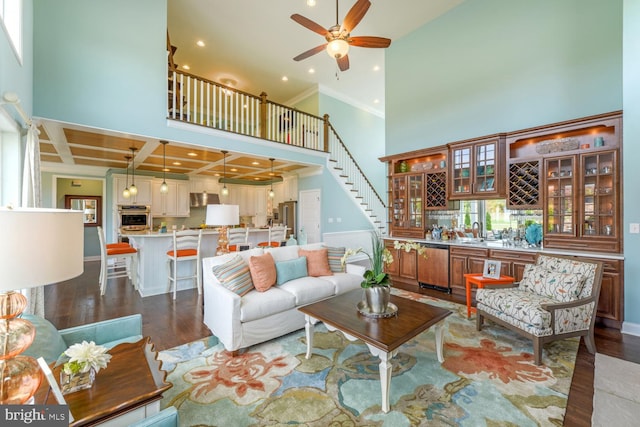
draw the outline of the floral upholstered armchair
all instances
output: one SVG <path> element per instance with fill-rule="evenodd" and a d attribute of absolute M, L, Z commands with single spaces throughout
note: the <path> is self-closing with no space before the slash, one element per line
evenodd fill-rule
<path fill-rule="evenodd" d="M 596 313 L 602 278 L 602 263 L 595 261 L 581 261 L 572 257 L 537 254 L 535 264 L 525 266 L 522 280 L 513 287 L 495 287 L 479 289 L 476 295 L 477 307 L 477 330 L 481 331 L 485 318 L 493 321 L 533 340 L 535 363 L 540 366 L 542 357 L 542 348 L 545 343 L 556 340 L 583 335 L 589 353 L 595 354 L 594 328 Z"/>

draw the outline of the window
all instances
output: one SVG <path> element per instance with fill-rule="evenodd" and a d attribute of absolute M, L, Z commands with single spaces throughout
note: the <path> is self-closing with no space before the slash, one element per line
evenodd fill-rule
<path fill-rule="evenodd" d="M 22 18 L 23 0 L 0 0 L 0 22 L 20 63 L 22 63 Z"/>

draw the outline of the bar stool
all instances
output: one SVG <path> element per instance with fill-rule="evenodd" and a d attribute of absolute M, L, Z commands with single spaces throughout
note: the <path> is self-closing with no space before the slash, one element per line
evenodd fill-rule
<path fill-rule="evenodd" d="M 274 226 L 269 228 L 268 241 L 266 242 L 261 242 L 256 246 L 263 247 L 277 247 L 282 246 L 282 244 L 285 240 L 286 230 L 286 226 Z"/>
<path fill-rule="evenodd" d="M 101 295 L 105 294 L 108 279 L 126 277 L 130 279 L 135 289 L 138 290 L 137 277 L 137 265 L 138 255 L 137 250 L 127 243 L 117 243 L 107 244 L 105 241 L 104 229 L 100 225 L 97 228 L 100 244 L 101 254 L 101 265 L 99 277 L 99 282 Z"/>
<path fill-rule="evenodd" d="M 173 231 L 172 247 L 167 253 L 167 264 L 169 287 L 170 292 L 173 282 L 173 299 L 175 300 L 179 280 L 188 279 L 195 279 L 198 293 L 202 294 L 201 255 L 201 251 L 202 229 L 196 232 L 192 231 Z M 178 276 L 178 262 L 195 261 L 195 273 L 187 276 Z"/>
<path fill-rule="evenodd" d="M 249 233 L 249 228 L 230 228 L 227 230 L 228 242 L 228 248 L 230 252 L 235 252 L 244 250 L 249 249 L 248 239 Z"/>

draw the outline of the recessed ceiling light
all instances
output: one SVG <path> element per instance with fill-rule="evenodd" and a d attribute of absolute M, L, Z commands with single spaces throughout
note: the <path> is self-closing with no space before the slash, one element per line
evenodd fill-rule
<path fill-rule="evenodd" d="M 282 81 L 286 81 L 284 82 L 288 81 L 288 77 L 287 76 L 283 76 L 282 79 Z"/>
<path fill-rule="evenodd" d="M 197 157 L 198 155 L 198 154 L 194 152 L 191 152 L 187 153 L 188 156 L 193 157 Z"/>
<path fill-rule="evenodd" d="M 216 173 L 213 175 L 218 177 L 222 175 L 219 173 Z"/>
<path fill-rule="evenodd" d="M 315 69 L 314 68 L 310 68 L 308 71 L 309 74 L 313 74 L 315 73 Z"/>
<path fill-rule="evenodd" d="M 373 71 L 380 71 L 380 66 L 378 65 L 374 65 L 373 67 Z"/>
<path fill-rule="evenodd" d="M 314 7 L 316 4 L 316 0 L 306 0 L 306 4 L 310 7 Z"/>
<path fill-rule="evenodd" d="M 168 172 L 171 170 L 168 168 L 163 168 L 162 171 L 164 172 Z"/>
<path fill-rule="evenodd" d="M 183 65 L 182 68 L 186 70 L 190 70 L 190 66 L 188 65 Z"/>
<path fill-rule="evenodd" d="M 204 41 L 200 40 L 199 39 L 196 43 L 198 46 L 202 47 L 206 46 L 205 45 Z"/>
<path fill-rule="evenodd" d="M 258 177 L 254 177 L 254 180 L 258 181 L 261 179 Z"/>
<path fill-rule="evenodd" d="M 378 104 L 380 102 L 379 99 L 374 99 L 373 103 L 374 101 L 374 104 Z"/>
<path fill-rule="evenodd" d="M 258 165 L 261 164 L 257 161 L 254 161 L 250 164 L 254 165 Z"/>
<path fill-rule="evenodd" d="M 237 172 L 237 169 L 235 168 L 231 168 L 230 171 L 235 172 Z"/>
<path fill-rule="evenodd" d="M 275 173 L 274 172 L 270 172 L 269 175 L 270 176 L 275 176 Z"/>
<path fill-rule="evenodd" d="M 183 163 L 177 162 L 173 162 L 173 165 L 175 166 L 179 166 Z"/>

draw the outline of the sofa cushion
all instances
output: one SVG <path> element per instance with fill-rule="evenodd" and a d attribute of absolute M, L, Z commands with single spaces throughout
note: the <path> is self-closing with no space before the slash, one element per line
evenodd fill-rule
<path fill-rule="evenodd" d="M 337 295 L 359 288 L 362 281 L 363 281 L 363 277 L 359 275 L 355 274 L 347 273 L 335 273 L 330 276 L 323 276 L 319 278 L 329 281 L 334 284 L 335 287 L 334 294 Z"/>
<path fill-rule="evenodd" d="M 275 263 L 272 255 L 268 252 L 258 256 L 251 256 L 249 260 L 249 268 L 254 287 L 259 291 L 263 292 L 267 290 L 276 283 L 276 272 Z"/>
<path fill-rule="evenodd" d="M 37 358 L 42 356 L 48 364 L 56 361 L 61 354 L 67 349 L 67 345 L 59 332 L 52 323 L 42 317 L 25 313 L 20 317 L 32 323 L 35 328 L 36 332 L 35 338 L 33 342 L 22 354 Z"/>
<path fill-rule="evenodd" d="M 549 270 L 560 273 L 571 273 L 584 276 L 585 280 L 584 284 L 579 296 L 581 298 L 585 298 L 590 296 L 592 291 L 592 287 L 595 280 L 596 264 L 592 262 L 582 262 L 576 259 L 570 259 L 551 256 L 539 255 L 537 259 L 537 265 L 544 267 Z"/>
<path fill-rule="evenodd" d="M 263 292 L 253 290 L 244 295 L 241 302 L 240 313 L 240 321 L 244 323 L 263 318 L 288 310 L 294 309 L 296 305 L 294 295 L 277 287 L 272 287 Z"/>
<path fill-rule="evenodd" d="M 328 251 L 328 260 L 330 269 L 334 273 L 344 272 L 344 267 L 342 264 L 342 258 L 346 251 L 346 247 L 326 247 Z"/>
<path fill-rule="evenodd" d="M 322 249 L 312 250 L 299 249 L 298 252 L 299 256 L 303 256 L 307 258 L 307 265 L 308 275 L 314 277 L 325 276 L 329 276 L 333 274 L 329 266 L 328 255 L 328 250 L 325 248 Z"/>
<path fill-rule="evenodd" d="M 287 282 L 287 281 L 307 276 L 307 262 L 306 257 L 300 257 L 295 259 L 284 261 L 275 262 L 277 277 L 277 284 L 280 285 Z"/>
<path fill-rule="evenodd" d="M 242 296 L 254 288 L 250 272 L 249 267 L 239 255 L 236 255 L 228 261 L 222 264 L 212 267 L 213 274 L 222 286 L 241 296 Z"/>
<path fill-rule="evenodd" d="M 507 289 L 485 288 L 477 290 L 476 299 L 479 307 L 481 305 L 492 308 L 498 312 L 500 318 L 512 318 L 539 329 L 545 329 L 550 327 L 551 313 L 541 308 L 541 304 L 558 303 L 554 299 L 539 295 L 534 293 L 512 288 Z"/>
<path fill-rule="evenodd" d="M 273 257 L 274 261 L 284 261 L 294 259 L 299 257 L 298 252 L 298 245 L 293 245 L 291 246 L 286 246 L 282 247 L 270 248 L 269 247 L 265 248 L 265 253 L 270 253 Z"/>
<path fill-rule="evenodd" d="M 329 281 L 319 278 L 307 276 L 302 278 L 291 280 L 278 287 L 291 294 L 295 297 L 295 305 L 298 306 L 315 302 L 333 296 L 335 293 L 335 285 Z"/>

